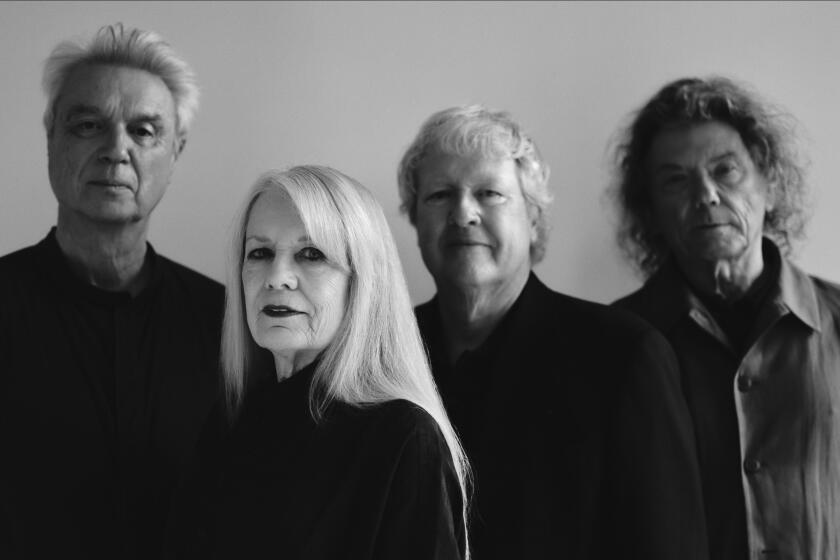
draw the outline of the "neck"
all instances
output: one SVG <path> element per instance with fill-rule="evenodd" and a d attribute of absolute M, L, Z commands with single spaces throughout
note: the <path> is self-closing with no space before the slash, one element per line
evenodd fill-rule
<path fill-rule="evenodd" d="M 126 291 L 134 295 L 142 291 L 148 280 L 148 268 L 144 266 L 147 248 L 146 241 L 147 228 L 145 222 L 127 227 L 123 224 L 117 225 L 89 224 L 85 227 L 75 226 L 60 210 L 56 232 L 56 239 L 62 252 L 68 260 L 72 271 L 84 282 L 107 291 Z"/>
<path fill-rule="evenodd" d="M 308 366 L 315 360 L 316 355 L 305 354 L 292 352 L 290 353 L 280 352 L 274 353 L 273 351 L 277 381 L 281 382 Z"/>
<path fill-rule="evenodd" d="M 438 287 L 438 305 L 449 356 L 450 363 L 454 363 L 464 351 L 475 349 L 486 340 L 513 305 L 522 291 L 528 278 L 527 274 L 522 278 L 518 278 L 510 282 L 492 286 L 466 286 L 440 283 Z"/>
<path fill-rule="evenodd" d="M 694 289 L 705 295 L 719 298 L 731 303 L 743 297 L 759 277 L 764 269 L 764 262 L 762 252 L 759 244 L 758 250 L 751 251 L 741 256 L 741 258 L 709 261 L 693 261 L 689 259 L 677 259 L 680 267 Z"/>

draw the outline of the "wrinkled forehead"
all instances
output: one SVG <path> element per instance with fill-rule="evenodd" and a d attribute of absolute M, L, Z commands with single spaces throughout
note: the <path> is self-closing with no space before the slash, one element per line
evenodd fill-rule
<path fill-rule="evenodd" d="M 498 125 L 481 125 L 477 123 L 472 126 L 465 126 L 451 129 L 435 136 L 424 151 L 424 156 L 439 154 L 455 155 L 467 157 L 478 156 L 494 159 L 512 157 L 515 148 L 513 138 L 510 131 Z"/>
<path fill-rule="evenodd" d="M 416 178 L 420 184 L 428 182 L 452 182 L 476 184 L 507 182 L 519 182 L 519 176 L 517 162 L 507 154 L 491 154 L 487 155 L 481 152 L 474 152 L 463 154 L 446 152 L 438 150 L 429 154 L 421 160 L 416 173 Z"/>
<path fill-rule="evenodd" d="M 751 159 L 751 155 L 745 145 L 738 131 L 730 125 L 721 121 L 679 123 L 662 129 L 653 137 L 646 159 L 647 168 L 652 171 L 664 165 L 684 166 L 701 164 L 726 156 Z"/>
<path fill-rule="evenodd" d="M 165 83 L 160 77 L 146 71 L 132 67 L 100 64 L 78 66 L 70 72 L 62 85 L 55 103 L 55 110 L 57 114 L 65 115 L 69 113 L 95 113 L 104 115 L 139 116 L 152 116 L 159 119 L 175 121 L 175 104 L 173 96 Z"/>

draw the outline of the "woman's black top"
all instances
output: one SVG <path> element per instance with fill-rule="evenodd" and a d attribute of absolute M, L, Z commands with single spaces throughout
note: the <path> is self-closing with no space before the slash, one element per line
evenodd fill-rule
<path fill-rule="evenodd" d="M 460 490 L 448 447 L 434 419 L 421 408 L 403 399 L 359 408 L 335 401 L 317 423 L 309 410 L 309 393 L 314 364 L 279 383 L 273 378 L 255 385 L 248 395 L 236 423 L 226 430 L 221 409 L 212 417 L 200 442 L 194 465 L 178 496 L 170 528 L 166 556 L 171 558 L 376 559 L 463 559 L 465 544 Z"/>

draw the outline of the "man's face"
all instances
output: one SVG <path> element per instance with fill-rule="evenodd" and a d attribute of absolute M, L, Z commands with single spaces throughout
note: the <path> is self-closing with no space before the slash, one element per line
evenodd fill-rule
<path fill-rule="evenodd" d="M 417 201 L 416 224 L 419 245 L 424 262 L 438 285 L 447 284 L 462 287 L 492 287 L 525 279 L 530 271 L 530 245 L 536 238 L 536 230 L 521 189 L 517 167 L 512 158 L 489 159 L 479 155 L 467 156 L 432 153 L 425 157 L 417 170 Z"/>
<path fill-rule="evenodd" d="M 760 251 L 765 213 L 772 207 L 766 180 L 756 167 L 738 132 L 729 125 L 716 121 L 665 129 L 654 138 L 647 161 L 653 220 L 677 258 L 683 262 L 698 264 L 702 261 L 738 261 Z"/>
<path fill-rule="evenodd" d="M 59 215 L 69 219 L 117 225 L 145 221 L 163 195 L 168 184 L 180 149 L 181 140 L 176 135 L 175 107 L 171 93 L 160 78 L 143 70 L 107 65 L 80 66 L 69 75 L 57 99 L 53 129 L 48 132 L 49 175 L 52 188 L 59 203 Z"/>

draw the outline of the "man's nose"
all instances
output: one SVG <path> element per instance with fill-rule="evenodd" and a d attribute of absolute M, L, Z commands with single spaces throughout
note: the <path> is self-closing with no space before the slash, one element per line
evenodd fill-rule
<path fill-rule="evenodd" d="M 718 190 L 718 186 L 710 176 L 706 173 L 700 172 L 695 175 L 692 180 L 692 195 L 694 200 L 694 204 L 698 207 L 703 206 L 715 206 L 720 203 L 720 199 Z"/>
<path fill-rule="evenodd" d="M 480 223 L 480 205 L 472 193 L 463 193 L 454 198 L 449 218 L 450 222 L 460 227 L 466 227 Z"/>
<path fill-rule="evenodd" d="M 99 157 L 101 161 L 108 163 L 126 163 L 130 160 L 129 151 L 131 142 L 131 138 L 126 129 L 119 126 L 114 126 L 105 136 L 105 143 L 102 149 Z"/>
<path fill-rule="evenodd" d="M 298 282 L 297 271 L 295 266 L 290 257 L 277 255 L 273 260 L 270 265 L 266 278 L 266 287 L 271 290 L 278 290 L 282 289 L 293 290 L 297 288 Z"/>

